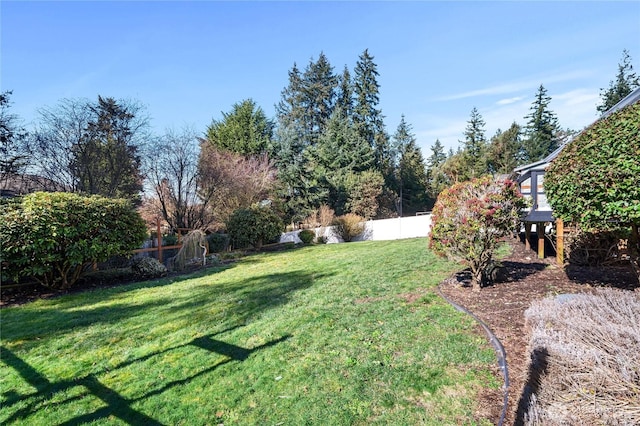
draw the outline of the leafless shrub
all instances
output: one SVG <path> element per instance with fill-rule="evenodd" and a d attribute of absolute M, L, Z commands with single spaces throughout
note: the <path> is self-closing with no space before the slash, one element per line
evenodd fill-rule
<path fill-rule="evenodd" d="M 234 211 L 243 208 L 248 208 L 254 204 L 271 197 L 277 184 L 276 169 L 272 162 L 265 154 L 254 156 L 246 156 L 216 149 L 210 142 L 201 139 L 201 152 L 199 160 L 199 169 L 202 182 L 201 196 L 205 196 L 209 199 L 214 215 L 218 221 L 225 223 Z"/>
<path fill-rule="evenodd" d="M 321 227 L 326 227 L 330 226 L 334 219 L 335 211 L 326 204 L 322 204 L 318 211 L 318 219 Z"/>
<path fill-rule="evenodd" d="M 355 238 L 363 234 L 365 230 L 365 219 L 362 217 L 352 213 L 347 214 L 335 218 L 333 224 L 334 228 L 333 229 L 334 234 L 345 242 L 350 242 Z"/>
<path fill-rule="evenodd" d="M 526 322 L 531 331 L 530 350 L 532 354 L 531 376 L 529 386 L 533 391 L 525 408 L 524 423 L 528 425 L 564 425 L 573 424 L 632 425 L 640 424 L 640 299 L 638 293 L 606 288 L 597 290 L 593 295 L 583 294 L 551 298 L 536 302 L 525 312 Z"/>

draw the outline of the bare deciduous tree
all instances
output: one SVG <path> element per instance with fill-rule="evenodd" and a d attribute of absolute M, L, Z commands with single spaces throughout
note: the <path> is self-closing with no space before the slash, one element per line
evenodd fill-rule
<path fill-rule="evenodd" d="M 269 198 L 274 190 L 277 182 L 275 167 L 266 154 L 254 156 L 247 156 L 219 150 L 206 140 L 202 139 L 199 166 L 200 173 L 202 180 L 202 196 L 208 199 L 216 220 L 225 224 L 232 212 L 240 208 L 247 208 L 256 203 Z"/>
<path fill-rule="evenodd" d="M 185 129 L 181 132 L 169 130 L 155 141 L 148 154 L 147 176 L 153 188 L 154 197 L 144 203 L 165 220 L 172 229 L 184 228 L 197 229 L 205 229 L 211 225 L 213 221 L 209 206 L 211 198 L 202 189 L 198 165 L 199 148 L 196 133 L 190 129 Z"/>

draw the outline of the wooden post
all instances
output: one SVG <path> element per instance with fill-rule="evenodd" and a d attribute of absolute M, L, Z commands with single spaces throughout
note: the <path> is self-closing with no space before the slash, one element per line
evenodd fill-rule
<path fill-rule="evenodd" d="M 160 219 L 158 216 L 157 221 L 157 236 L 158 256 L 158 260 L 161 264 L 163 262 L 162 247 L 162 239 L 161 228 Z"/>
<path fill-rule="evenodd" d="M 543 223 L 537 223 L 537 230 L 536 228 L 538 239 L 538 256 L 540 259 L 544 259 L 545 255 L 545 249 L 544 251 L 545 241 L 545 224 Z"/>
<path fill-rule="evenodd" d="M 525 249 L 527 250 L 531 250 L 530 243 L 531 230 L 532 224 L 528 222 L 526 223 L 525 224 Z"/>
<path fill-rule="evenodd" d="M 558 266 L 564 266 L 564 229 L 563 220 L 559 217 L 556 221 L 556 232 L 557 236 L 556 245 L 557 246 L 556 251 L 556 258 Z"/>

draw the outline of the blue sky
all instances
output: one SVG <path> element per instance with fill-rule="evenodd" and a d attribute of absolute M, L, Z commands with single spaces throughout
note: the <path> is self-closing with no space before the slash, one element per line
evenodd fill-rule
<path fill-rule="evenodd" d="M 146 107 L 156 133 L 188 126 L 204 132 L 211 121 L 243 99 L 252 98 L 271 118 L 294 61 L 302 69 L 323 51 L 339 74 L 346 64 L 351 71 L 363 49 L 369 49 L 380 72 L 380 104 L 389 133 L 393 135 L 403 113 L 411 126 L 426 158 L 437 138 L 448 148 L 457 148 L 472 109 L 476 106 L 486 123 L 487 138 L 515 121 L 522 124 L 539 85 L 543 83 L 552 99 L 550 106 L 564 128 L 580 129 L 595 120 L 599 94 L 615 77 L 624 48 L 630 51 L 635 69 L 640 73 L 640 1 L 576 2 L 360 2 L 228 2 L 206 1 L 165 2 L 135 1 L 16 2 L 3 0 L 0 5 L 1 45 L 0 91 L 13 90 L 12 109 L 30 127 L 39 107 L 56 105 L 61 98 L 94 98 L 98 95 L 139 100 Z"/>

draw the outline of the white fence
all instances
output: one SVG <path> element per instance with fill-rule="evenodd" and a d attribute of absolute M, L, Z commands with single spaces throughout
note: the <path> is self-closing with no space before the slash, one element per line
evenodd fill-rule
<path fill-rule="evenodd" d="M 431 214 L 424 214 L 424 215 L 400 218 L 367 221 L 365 227 L 365 231 L 363 235 L 353 240 L 355 241 L 370 240 L 392 240 L 421 237 L 425 237 L 429 235 L 431 224 Z M 279 242 L 287 242 L 302 243 L 298 236 L 299 230 L 282 234 Z M 343 242 L 340 238 L 333 234 L 331 226 L 325 230 L 324 235 L 328 243 L 334 243 Z M 321 229 L 316 227 L 315 231 L 317 236 L 319 236 Z"/>

